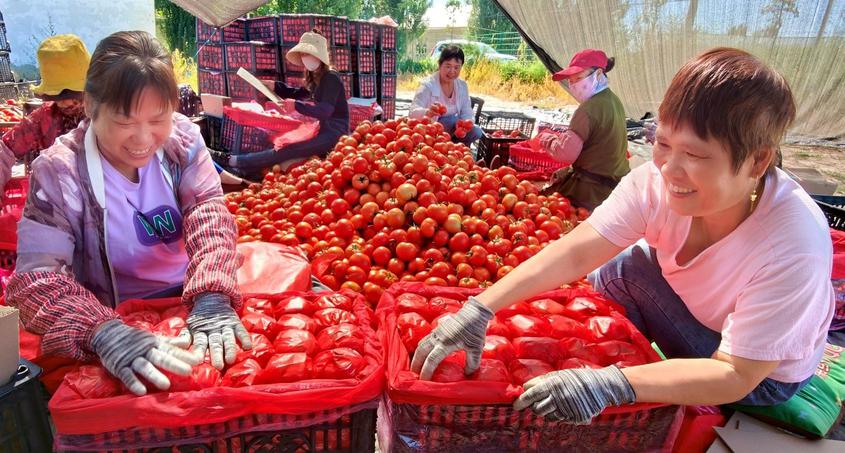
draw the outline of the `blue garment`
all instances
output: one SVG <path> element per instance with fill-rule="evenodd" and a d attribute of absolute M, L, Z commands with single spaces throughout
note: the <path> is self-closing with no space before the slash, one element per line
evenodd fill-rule
<path fill-rule="evenodd" d="M 655 342 L 667 358 L 710 358 L 720 344 L 721 334 L 702 325 L 689 311 L 683 301 L 671 287 L 662 275 L 661 269 L 654 256 L 654 250 L 638 243 L 631 246 L 587 277 L 599 293 L 623 306 L 627 317 L 648 339 Z M 811 378 L 799 383 L 786 383 L 766 378 L 752 392 L 736 403 L 744 405 L 759 406 L 773 405 L 786 401 L 803 387 Z"/>

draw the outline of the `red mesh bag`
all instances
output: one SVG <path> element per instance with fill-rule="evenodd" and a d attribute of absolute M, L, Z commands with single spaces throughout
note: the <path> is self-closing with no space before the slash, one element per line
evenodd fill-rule
<path fill-rule="evenodd" d="M 629 329 L 626 322 L 621 319 L 608 316 L 594 316 L 587 321 L 587 325 L 594 337 L 600 340 L 616 340 L 625 341 L 629 340 Z"/>
<path fill-rule="evenodd" d="M 79 366 L 77 373 L 69 375 L 65 383 L 83 399 L 89 399 L 108 398 L 122 394 L 122 385 L 120 381 L 109 373 L 103 366 L 89 365 Z"/>
<path fill-rule="evenodd" d="M 247 358 L 247 359 L 230 367 L 222 377 L 221 386 L 230 387 L 244 387 L 253 385 L 258 375 L 261 371 L 261 366 L 257 361 L 251 358 Z"/>
<path fill-rule="evenodd" d="M 510 336 L 510 331 L 506 325 L 497 317 L 493 317 L 488 323 L 486 334 L 489 335 L 508 337 Z"/>
<path fill-rule="evenodd" d="M 295 382 L 305 380 L 311 378 L 312 370 L 312 360 L 304 353 L 282 353 L 273 355 L 256 379 L 256 384 L 266 384 L 288 382 Z"/>
<path fill-rule="evenodd" d="M 407 293 L 405 294 L 401 294 L 397 299 L 397 308 L 400 313 L 413 312 L 428 315 L 428 300 L 425 298 L 416 294 Z"/>
<path fill-rule="evenodd" d="M 615 364 L 622 366 L 633 366 L 647 363 L 646 358 L 638 348 L 626 342 L 612 340 L 590 345 L 586 348 L 595 362 L 604 366 Z"/>
<path fill-rule="evenodd" d="M 238 346 L 239 353 L 236 356 L 236 362 L 241 362 L 249 359 L 253 359 L 261 366 L 266 365 L 267 361 L 276 353 L 272 343 L 268 339 L 266 336 L 256 333 L 250 333 L 251 344 L 252 348 L 248 351 L 240 350 L 240 346 Z"/>
<path fill-rule="evenodd" d="M 273 338 L 276 321 L 271 316 L 259 313 L 247 313 L 242 316 L 241 321 L 245 329 L 250 332 L 261 334 L 269 338 Z"/>
<path fill-rule="evenodd" d="M 193 367 L 190 375 L 186 376 L 181 376 L 165 371 L 164 374 L 171 380 L 171 385 L 167 392 L 183 392 L 199 390 L 218 386 L 221 380 L 221 373 L 208 363 L 202 363 Z"/>
<path fill-rule="evenodd" d="M 399 329 L 402 341 L 409 353 L 412 353 L 423 338 L 431 332 L 432 327 L 419 313 L 407 312 L 399 315 L 397 319 L 397 328 Z"/>
<path fill-rule="evenodd" d="M 531 307 L 525 302 L 518 302 L 507 307 L 500 309 L 496 314 L 497 317 L 503 320 L 507 319 L 513 316 L 518 314 L 527 315 L 532 314 Z"/>
<path fill-rule="evenodd" d="M 531 315 L 526 315 L 518 314 L 505 319 L 504 323 L 510 331 L 511 337 L 515 338 L 520 337 L 541 337 L 549 335 L 551 328 L 547 320 Z"/>
<path fill-rule="evenodd" d="M 563 305 L 551 299 L 545 298 L 544 299 L 534 300 L 528 304 L 533 314 L 541 316 L 548 315 L 561 315 L 565 310 Z"/>
<path fill-rule="evenodd" d="M 161 312 L 160 319 L 165 319 L 173 317 L 187 319 L 189 315 L 189 311 L 188 308 L 181 304 L 176 306 L 165 310 Z"/>
<path fill-rule="evenodd" d="M 273 312 L 276 318 L 280 317 L 287 314 L 298 314 L 311 315 L 315 310 L 314 304 L 310 301 L 300 296 L 294 296 L 287 299 L 279 301 L 275 306 Z"/>
<path fill-rule="evenodd" d="M 231 107 L 224 107 L 224 115 L 234 121 L 239 125 L 257 127 L 271 132 L 271 137 L 276 149 L 280 150 L 291 144 L 306 141 L 316 137 L 319 132 L 319 123 L 317 119 L 300 114 L 296 112 L 284 114 L 278 111 L 278 107 L 271 103 L 266 103 L 267 110 L 261 111 L 261 106 L 255 105 L 252 109 L 246 108 L 240 108 L 236 105 Z"/>
<path fill-rule="evenodd" d="M 315 356 L 313 365 L 314 377 L 324 379 L 347 379 L 356 377 L 366 364 L 364 357 L 358 352 L 350 348 L 337 348 L 329 350 L 323 351 Z"/>
<path fill-rule="evenodd" d="M 241 308 L 243 314 L 250 313 L 266 314 L 264 315 L 274 316 L 274 306 L 270 300 L 261 298 L 248 298 L 243 301 L 242 310 Z"/>
<path fill-rule="evenodd" d="M 136 320 L 124 321 L 125 325 L 132 327 L 149 332 L 153 331 L 155 327 L 154 325 L 146 321 L 138 319 L 134 319 Z"/>
<path fill-rule="evenodd" d="M 482 358 L 478 370 L 471 375 L 471 379 L 481 381 L 503 382 L 506 383 L 510 383 L 510 378 L 507 367 L 501 360 Z"/>
<path fill-rule="evenodd" d="M 516 357 L 516 352 L 512 343 L 507 338 L 496 335 L 487 335 L 485 339 L 485 343 L 482 355 L 483 358 L 500 360 L 506 364 L 508 363 Z"/>
<path fill-rule="evenodd" d="M 142 321 L 148 323 L 153 326 L 157 325 L 161 321 L 161 317 L 159 313 L 154 311 L 148 310 L 143 311 L 131 313 L 121 317 L 126 324 L 132 323 L 136 321 Z"/>
<path fill-rule="evenodd" d="M 310 317 L 303 314 L 288 314 L 284 315 L 281 315 L 276 322 L 275 329 L 276 333 L 286 330 L 291 329 L 307 330 L 313 333 L 318 330 L 318 326 L 315 320 Z"/>
<path fill-rule="evenodd" d="M 573 337 L 580 338 L 590 341 L 594 340 L 595 338 L 594 334 L 582 323 L 562 315 L 549 315 L 548 319 L 550 326 L 550 333 L 552 337 L 560 339 Z"/>
<path fill-rule="evenodd" d="M 317 297 L 314 301 L 314 311 L 329 308 L 337 308 L 349 311 L 352 311 L 352 299 L 348 296 L 338 293 L 333 293 Z"/>
<path fill-rule="evenodd" d="M 276 353 L 285 353 L 302 352 L 312 356 L 317 349 L 317 343 L 313 334 L 307 330 L 289 329 L 279 333 L 273 342 L 273 346 Z"/>
<path fill-rule="evenodd" d="M 443 383 L 459 382 L 469 379 L 465 374 L 466 358 L 462 350 L 460 352 L 452 354 L 445 358 L 438 366 L 433 375 L 431 380 L 434 382 Z"/>
<path fill-rule="evenodd" d="M 587 368 L 598 369 L 603 367 L 601 366 L 586 360 L 577 358 L 569 358 L 557 362 L 556 367 L 558 370 L 577 368 Z"/>
<path fill-rule="evenodd" d="M 456 313 L 464 304 L 460 301 L 446 297 L 433 297 L 428 302 L 428 318 L 431 319 L 435 318 L 443 314 L 450 313 Z"/>
<path fill-rule="evenodd" d="M 337 308 L 327 308 L 314 312 L 313 319 L 316 324 L 317 331 L 319 331 L 330 326 L 345 323 L 356 323 L 356 317 L 351 312 Z"/>
<path fill-rule="evenodd" d="M 581 338 L 564 338 L 559 341 L 559 347 L 563 356 L 570 357 L 579 358 L 590 361 L 592 360 L 592 352 L 588 348 L 589 342 Z"/>
<path fill-rule="evenodd" d="M 563 358 L 559 345 L 559 340 L 545 337 L 520 337 L 514 339 L 512 343 L 517 357 L 521 359 L 533 359 L 542 360 L 550 363 L 554 363 Z"/>
<path fill-rule="evenodd" d="M 355 324 L 343 323 L 323 329 L 317 337 L 318 350 L 329 350 L 339 348 L 350 348 L 359 352 L 364 350 L 364 344 L 365 340 L 361 331 Z"/>
<path fill-rule="evenodd" d="M 554 368 L 548 363 L 544 361 L 535 359 L 516 359 L 509 364 L 509 371 L 512 378 L 512 382 L 521 385 L 533 378 L 554 371 Z"/>
<path fill-rule="evenodd" d="M 174 337 L 178 336 L 182 329 L 187 326 L 185 319 L 178 317 L 172 317 L 164 319 L 153 328 L 153 333 L 167 337 Z"/>
<path fill-rule="evenodd" d="M 571 318 L 578 320 L 584 320 L 590 317 L 600 315 L 609 315 L 609 310 L 606 304 L 601 300 L 596 297 L 577 297 L 565 304 L 565 312 L 563 314 Z"/>

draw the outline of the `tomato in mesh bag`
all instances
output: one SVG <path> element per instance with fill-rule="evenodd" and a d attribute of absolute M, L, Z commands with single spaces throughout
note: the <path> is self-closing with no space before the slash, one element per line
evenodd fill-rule
<path fill-rule="evenodd" d="M 153 328 L 153 333 L 168 337 L 177 337 L 183 328 L 187 327 L 186 321 L 182 318 L 174 317 L 164 319 Z"/>
<path fill-rule="evenodd" d="M 571 318 L 582 321 L 589 317 L 609 314 L 609 310 L 605 303 L 596 298 L 580 297 L 574 298 L 565 305 L 565 310 L 563 314 Z"/>
<path fill-rule="evenodd" d="M 354 323 L 358 320 L 355 315 L 348 311 L 336 308 L 327 308 L 315 312 L 312 318 L 315 322 L 317 330 L 318 331 L 333 325 L 337 325 L 343 323 Z"/>
<path fill-rule="evenodd" d="M 80 367 L 76 372 L 67 376 L 66 382 L 78 395 L 84 399 L 96 399 L 107 398 L 120 395 L 122 392 L 122 385 L 120 381 L 109 373 L 106 369 L 101 366 L 91 365 L 85 365 Z"/>
<path fill-rule="evenodd" d="M 276 322 L 273 317 L 265 314 L 257 313 L 246 313 L 241 317 L 241 321 L 246 330 L 253 333 L 258 333 L 271 338 L 274 333 L 275 325 Z"/>
<path fill-rule="evenodd" d="M 348 296 L 338 293 L 331 293 L 316 298 L 313 303 L 315 311 L 327 308 L 337 308 L 349 311 L 352 311 L 353 307 L 353 300 Z"/>
<path fill-rule="evenodd" d="M 439 364 L 432 377 L 432 381 L 444 383 L 454 382 L 458 382 L 469 379 L 465 372 L 466 356 L 464 351 L 459 351 L 459 352 L 449 355 Z"/>
<path fill-rule="evenodd" d="M 161 321 L 161 317 L 157 312 L 149 310 L 145 310 L 132 313 L 122 316 L 124 323 L 128 324 L 135 321 L 143 321 L 148 323 L 154 326 Z"/>
<path fill-rule="evenodd" d="M 168 318 L 175 317 L 185 319 L 189 316 L 189 312 L 188 308 L 180 304 L 180 305 L 172 307 L 162 312 L 160 318 L 163 320 Z"/>
<path fill-rule="evenodd" d="M 403 293 L 397 297 L 397 308 L 400 313 L 413 312 L 423 314 L 427 314 L 428 306 L 428 300 L 424 297 L 417 294 L 409 293 Z"/>
<path fill-rule="evenodd" d="M 506 325 L 497 317 L 493 317 L 488 323 L 486 334 L 489 335 L 508 337 L 510 336 L 510 331 Z"/>
<path fill-rule="evenodd" d="M 597 339 L 602 340 L 618 340 L 622 341 L 629 340 L 630 337 L 628 328 L 623 320 L 607 316 L 594 316 L 589 319 L 587 323 L 588 328 Z"/>
<path fill-rule="evenodd" d="M 317 349 L 317 343 L 313 334 L 307 330 L 289 329 L 279 333 L 273 342 L 273 346 L 276 353 L 282 353 L 303 352 L 311 356 Z"/>
<path fill-rule="evenodd" d="M 276 333 L 286 330 L 291 329 L 307 330 L 313 333 L 317 331 L 317 324 L 314 319 L 303 314 L 287 314 L 285 315 L 281 315 L 276 322 L 275 329 Z"/>
<path fill-rule="evenodd" d="M 510 378 L 507 367 L 503 361 L 492 359 L 482 358 L 478 370 L 469 377 L 474 380 L 501 382 L 510 382 Z"/>
<path fill-rule="evenodd" d="M 190 375 L 186 376 L 181 376 L 165 371 L 162 372 L 171 380 L 171 385 L 167 392 L 182 392 L 200 390 L 218 386 L 221 380 L 221 373 L 209 363 L 202 363 L 193 367 Z"/>
<path fill-rule="evenodd" d="M 566 357 L 570 357 L 579 358 L 590 361 L 594 361 L 592 353 L 588 348 L 589 343 L 585 339 L 572 337 L 570 338 L 566 338 L 559 340 L 559 347 L 563 356 Z"/>
<path fill-rule="evenodd" d="M 496 315 L 501 319 L 504 320 L 516 315 L 528 315 L 532 313 L 530 306 L 524 302 L 518 302 L 513 304 L 498 311 Z"/>
<path fill-rule="evenodd" d="M 149 332 L 151 332 L 154 330 L 155 326 L 149 322 L 137 319 L 128 321 L 124 321 L 125 325 L 132 327 Z"/>
<path fill-rule="evenodd" d="M 399 330 L 401 339 L 410 355 L 415 350 L 422 339 L 431 332 L 432 326 L 420 314 L 412 312 L 407 312 L 399 315 L 397 319 L 397 327 Z"/>
<path fill-rule="evenodd" d="M 262 384 L 288 382 L 295 382 L 311 378 L 312 370 L 312 360 L 304 353 L 281 353 L 272 356 L 265 367 L 259 374 L 255 384 Z"/>
<path fill-rule="evenodd" d="M 437 296 L 432 298 L 428 302 L 428 318 L 432 319 L 446 313 L 456 313 L 462 308 L 463 304 L 462 302 L 451 298 Z"/>
<path fill-rule="evenodd" d="M 513 345 L 507 338 L 496 335 L 487 335 L 485 339 L 485 343 L 482 354 L 483 358 L 499 360 L 507 364 L 517 356 Z"/>
<path fill-rule="evenodd" d="M 509 370 L 513 383 L 520 385 L 535 377 L 554 371 L 554 368 L 548 363 L 542 360 L 530 359 L 516 359 L 509 364 Z"/>
<path fill-rule="evenodd" d="M 514 339 L 512 343 L 517 357 L 521 359 L 535 359 L 553 363 L 563 358 L 559 345 L 559 340 L 546 337 L 520 337 Z"/>
<path fill-rule="evenodd" d="M 314 305 L 311 301 L 299 296 L 294 296 L 279 301 L 275 306 L 273 312 L 276 318 L 280 317 L 287 314 L 298 314 L 311 315 L 315 310 Z"/>
<path fill-rule="evenodd" d="M 261 371 L 261 366 L 257 361 L 251 358 L 247 358 L 247 359 L 230 367 L 224 375 L 221 382 L 221 386 L 226 387 L 243 387 L 253 385 L 257 377 Z"/>
<path fill-rule="evenodd" d="M 591 341 L 595 339 L 593 333 L 582 323 L 562 315 L 549 315 L 548 320 L 552 330 L 550 332 L 552 337 L 560 339 L 573 337 L 580 338 Z"/>
<path fill-rule="evenodd" d="M 353 324 L 344 323 L 337 325 L 328 327 L 322 330 L 317 337 L 318 350 L 328 350 L 338 348 L 349 348 L 361 352 L 364 350 L 364 335 L 360 328 Z"/>
<path fill-rule="evenodd" d="M 236 345 L 238 352 L 236 356 L 236 362 L 241 362 L 250 359 L 255 360 L 260 366 L 264 366 L 270 358 L 276 353 L 273 345 L 266 336 L 256 333 L 249 333 L 252 348 L 248 351 L 244 351 L 240 348 L 240 344 Z"/>
<path fill-rule="evenodd" d="M 314 359 L 313 370 L 313 374 L 314 378 L 331 379 L 343 379 L 356 378 L 366 365 L 366 359 L 359 352 L 349 348 L 336 348 L 318 353 Z"/>
<path fill-rule="evenodd" d="M 259 313 L 269 315 L 273 315 L 274 309 L 272 301 L 266 299 L 256 298 L 249 298 L 244 301 L 242 307 L 242 313 Z"/>
<path fill-rule="evenodd" d="M 603 367 L 596 364 L 586 360 L 577 358 L 568 358 L 557 362 L 556 367 L 559 370 L 577 368 L 587 368 L 598 369 Z"/>
<path fill-rule="evenodd" d="M 647 361 L 645 357 L 637 348 L 630 344 L 625 342 L 612 340 L 594 344 L 586 347 L 594 359 L 587 359 L 603 366 L 607 366 L 613 364 L 617 364 L 621 366 L 632 366 L 644 364 Z"/>
<path fill-rule="evenodd" d="M 523 337 L 540 337 L 549 336 L 551 328 L 547 320 L 535 316 L 518 314 L 506 319 L 504 323 L 508 328 L 512 338 Z"/>
<path fill-rule="evenodd" d="M 563 305 L 551 299 L 545 298 L 530 302 L 529 305 L 532 313 L 540 316 L 547 315 L 558 315 L 564 312 L 565 309 Z"/>

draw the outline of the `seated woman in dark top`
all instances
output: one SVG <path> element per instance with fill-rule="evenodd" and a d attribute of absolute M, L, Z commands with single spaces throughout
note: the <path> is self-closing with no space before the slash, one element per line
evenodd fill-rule
<path fill-rule="evenodd" d="M 263 169 L 280 163 L 283 168 L 313 156 L 325 157 L 342 135 L 347 134 L 349 130 L 349 111 L 344 86 L 338 74 L 330 68 L 330 61 L 326 38 L 316 31 L 303 33 L 299 43 L 286 54 L 287 60 L 293 64 L 306 66 L 306 88 L 290 87 L 280 80 L 275 83 L 275 92 L 284 99 L 282 109 L 289 112 L 294 110 L 304 115 L 316 118 L 320 121 L 320 130 L 318 135 L 310 140 L 289 145 L 278 151 L 270 149 L 259 152 L 231 156 L 229 163 L 231 167 L 247 175 L 257 175 Z"/>

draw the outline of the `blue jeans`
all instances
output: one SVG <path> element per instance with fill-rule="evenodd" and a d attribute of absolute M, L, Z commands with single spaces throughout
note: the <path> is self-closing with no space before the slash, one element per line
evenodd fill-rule
<path fill-rule="evenodd" d="M 454 134 L 459 117 L 454 114 L 452 115 L 447 115 L 439 117 L 438 122 L 443 125 L 446 132 L 453 136 L 453 139 L 461 142 L 468 146 L 480 139 L 483 134 L 482 128 L 474 124 L 472 130 L 468 131 L 466 135 L 463 139 L 454 138 Z"/>
<path fill-rule="evenodd" d="M 721 334 L 704 326 L 690 313 L 685 304 L 666 281 L 656 260 L 653 249 L 635 244 L 589 275 L 588 279 L 599 293 L 623 306 L 627 317 L 648 339 L 655 342 L 667 358 L 710 358 L 721 342 Z M 745 405 L 760 406 L 774 405 L 786 401 L 803 387 L 810 379 L 797 383 L 786 383 L 767 378 L 760 383 L 751 393 L 736 403 Z"/>

